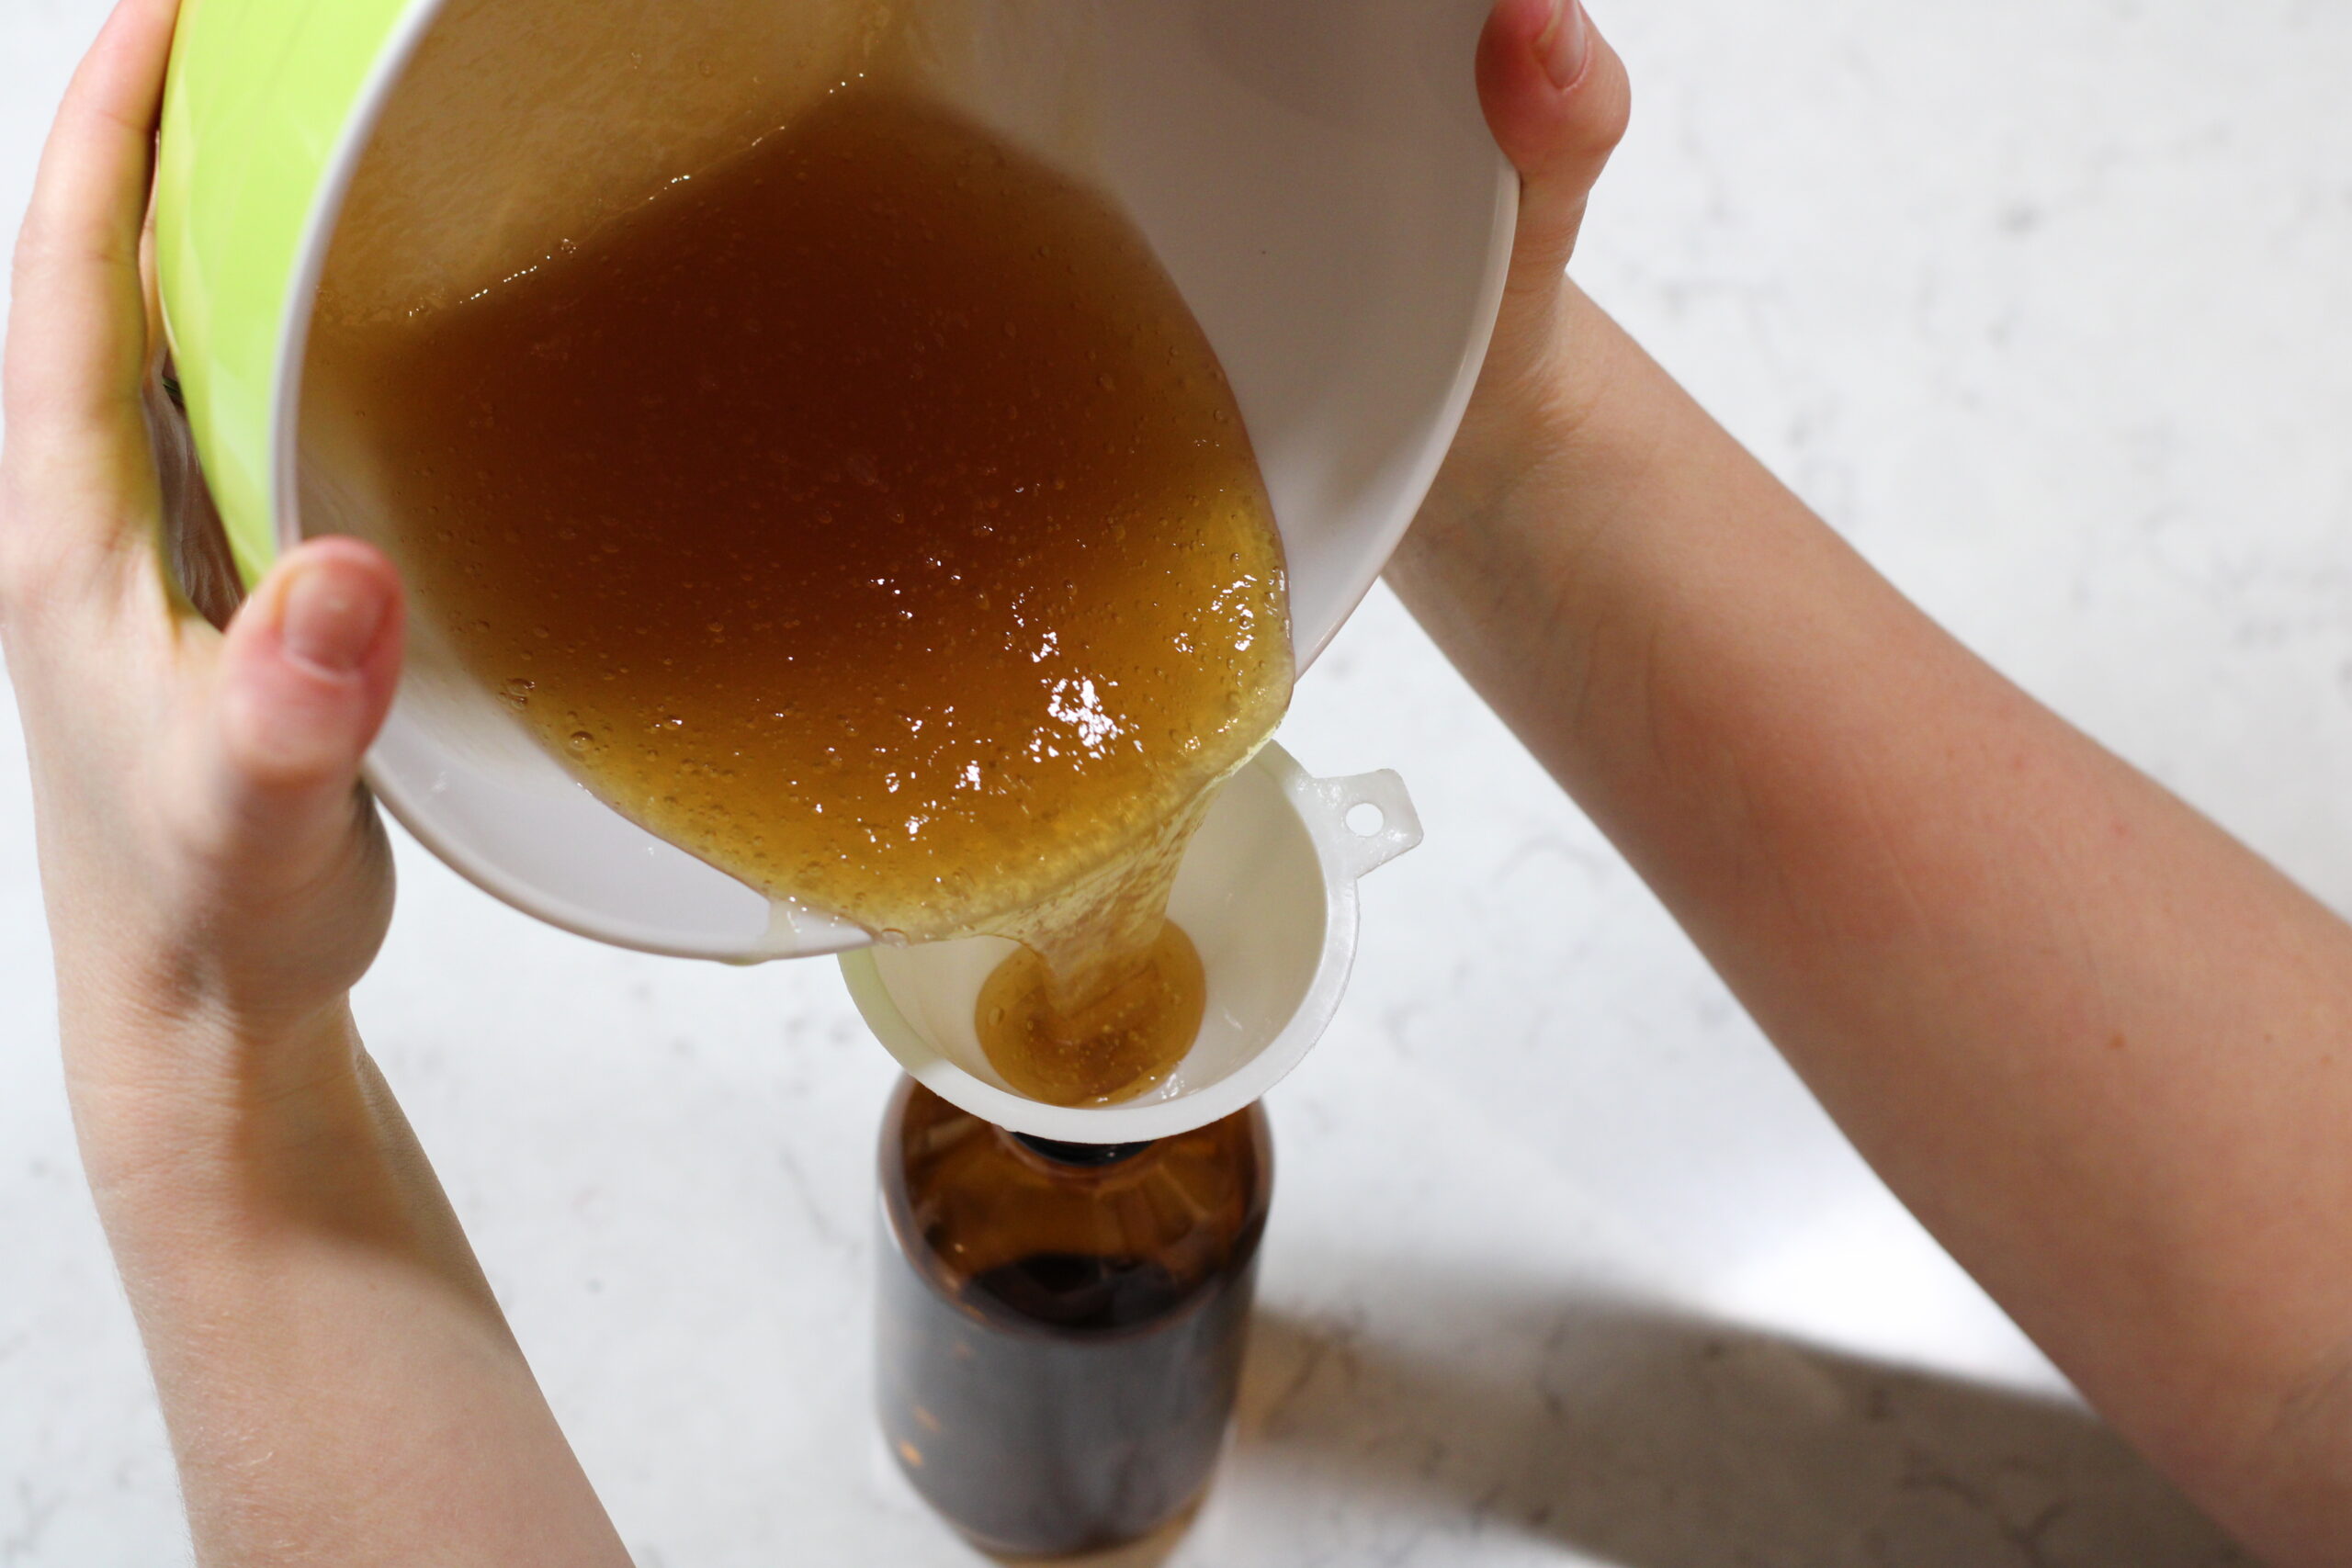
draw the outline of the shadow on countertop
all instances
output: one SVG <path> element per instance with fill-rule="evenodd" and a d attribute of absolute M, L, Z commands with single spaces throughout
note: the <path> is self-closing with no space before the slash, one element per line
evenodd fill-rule
<path fill-rule="evenodd" d="M 1433 1326 L 1411 1346 L 1385 1340 L 1360 1322 L 1307 1319 L 1270 1306 L 1257 1315 L 1235 1448 L 1223 1475 L 1295 1497 L 1301 1537 L 1340 1549 L 1417 1538 L 1412 1562 L 1447 1560 L 1439 1540 L 1507 1532 L 1569 1546 L 1596 1561 L 1634 1568 L 2206 1568 L 2252 1563 L 2097 1419 L 2068 1404 L 1949 1377 L 1886 1366 L 1767 1335 L 1618 1301 L 1445 1289 L 1433 1279 L 1419 1310 L 1395 1319 Z"/>

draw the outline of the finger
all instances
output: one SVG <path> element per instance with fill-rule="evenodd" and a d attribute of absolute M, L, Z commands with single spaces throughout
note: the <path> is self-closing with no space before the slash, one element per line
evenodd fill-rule
<path fill-rule="evenodd" d="M 215 849 L 304 859 L 322 844 L 347 837 L 358 770 L 390 706 L 399 678 L 404 629 L 403 596 L 395 570 L 379 550 L 356 539 L 326 538 L 305 544 L 282 559 L 232 621 L 221 645 L 208 748 L 207 832 Z"/>
<path fill-rule="evenodd" d="M 146 436 L 139 394 L 149 355 L 139 247 L 147 205 L 154 131 L 177 0 L 121 0 L 75 73 L 52 127 L 17 249 L 6 368 L 6 417 L 16 483 L 34 485 L 39 500 L 53 495 L 117 502 L 146 483 Z M 82 517 L 105 536 L 74 543 L 100 547 L 143 527 L 128 507 L 84 504 L 68 509 L 36 505 L 28 512 L 42 526 Z"/>
<path fill-rule="evenodd" d="M 1589 192 L 1624 133 L 1630 114 L 1630 82 L 1622 61 L 1591 23 L 1579 0 L 1498 0 L 1482 37 L 1477 63 L 1479 90 L 1491 131 L 1522 176 L 1522 200 L 1512 265 L 1511 288 L 1523 307 L 1556 298 L 1582 222 Z"/>

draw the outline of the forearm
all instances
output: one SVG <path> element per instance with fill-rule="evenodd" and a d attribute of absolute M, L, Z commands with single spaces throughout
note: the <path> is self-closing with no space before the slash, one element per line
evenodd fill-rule
<path fill-rule="evenodd" d="M 1557 385 L 1518 436 L 1541 460 L 1516 479 L 1453 488 L 1465 501 L 1424 518 L 1393 575 L 1409 604 L 1532 749 L 1628 855 L 1888 1181 L 2098 1402 L 2216 1508 L 2285 1558 L 2352 1529 L 2341 1393 L 2314 1395 L 2344 1364 L 2352 1302 L 2341 1264 L 2352 1236 L 2352 1080 L 2336 1059 L 2352 1010 L 2352 938 L 2336 919 L 2227 837 L 2014 689 L 1925 619 L 1746 455 L 1588 302 L 1573 299 Z"/>
<path fill-rule="evenodd" d="M 269 1563 L 620 1564 L 628 1560 L 554 1421 L 405 1121 L 338 1009 L 315 1040 L 251 1051 L 216 1040 L 107 1040 L 109 1029 L 69 1030 L 69 1070 L 86 1165 L 149 1353 L 177 1455 L 199 1561 L 214 1568 Z"/>

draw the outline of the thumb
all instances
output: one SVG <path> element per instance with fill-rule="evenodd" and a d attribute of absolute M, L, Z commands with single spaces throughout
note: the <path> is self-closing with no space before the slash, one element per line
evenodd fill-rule
<path fill-rule="evenodd" d="M 309 542 L 285 557 L 238 612 L 227 629 L 217 668 L 211 741 L 212 805 L 226 850 L 236 851 L 264 843 L 301 855 L 303 846 L 348 834 L 359 765 L 389 711 L 400 675 L 405 610 L 397 573 L 379 550 L 355 539 L 335 537 Z"/>
<path fill-rule="evenodd" d="M 1630 83 L 1623 62 L 1589 21 L 1580 0 L 1498 0 L 1480 41 L 1476 77 L 1490 130 L 1522 177 L 1521 206 L 1512 261 L 1503 342 L 1513 341 L 1509 328 L 1534 329 L 1557 302 L 1592 187 L 1625 131 L 1630 113 Z"/>

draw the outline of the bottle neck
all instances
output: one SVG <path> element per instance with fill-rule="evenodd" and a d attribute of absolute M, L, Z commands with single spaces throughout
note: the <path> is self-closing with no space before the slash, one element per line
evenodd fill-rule
<path fill-rule="evenodd" d="M 1151 1142 L 1102 1145 L 1068 1143 L 1036 1137 L 1026 1134 L 1012 1133 L 1009 1135 L 1026 1151 L 1053 1165 L 1077 1170 L 1097 1170 L 1125 1163 L 1156 1145 Z"/>

